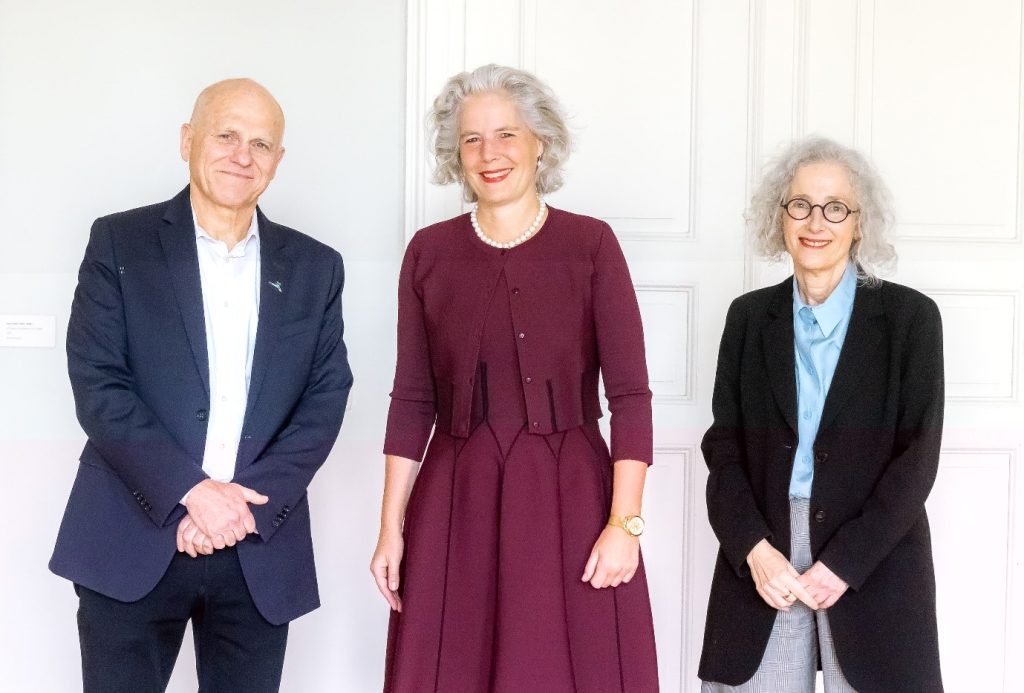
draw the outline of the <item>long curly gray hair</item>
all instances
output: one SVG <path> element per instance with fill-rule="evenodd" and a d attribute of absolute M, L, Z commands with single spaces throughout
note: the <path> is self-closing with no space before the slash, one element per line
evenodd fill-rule
<path fill-rule="evenodd" d="M 786 253 L 781 217 L 785 212 L 781 205 L 787 198 L 791 184 L 799 168 L 807 164 L 822 162 L 836 162 L 847 170 L 858 204 L 857 235 L 850 249 L 850 258 L 854 263 L 862 282 L 871 284 L 879 282 L 879 276 L 895 269 L 896 253 L 890 239 L 894 221 L 892 198 L 886 186 L 872 165 L 860 152 L 823 137 L 810 137 L 794 142 L 767 164 L 763 176 L 752 197 L 750 207 L 745 217 L 751 242 L 758 254 L 772 261 L 781 259 Z"/>

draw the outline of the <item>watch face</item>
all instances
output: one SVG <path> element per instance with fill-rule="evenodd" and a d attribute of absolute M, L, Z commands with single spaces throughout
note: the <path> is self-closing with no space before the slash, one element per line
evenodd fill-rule
<path fill-rule="evenodd" d="M 630 534 L 634 536 L 640 536 L 644 530 L 645 524 L 643 519 L 637 515 L 626 519 L 625 527 Z"/>

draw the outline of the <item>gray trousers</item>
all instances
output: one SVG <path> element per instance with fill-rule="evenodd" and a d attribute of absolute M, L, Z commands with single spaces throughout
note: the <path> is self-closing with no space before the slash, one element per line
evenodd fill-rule
<path fill-rule="evenodd" d="M 790 608 L 789 612 L 778 611 L 761 664 L 751 679 L 737 687 L 708 681 L 702 683 L 702 693 L 814 693 L 819 651 L 826 693 L 857 693 L 846 680 L 839 666 L 825 610 L 814 611 L 798 600 Z M 792 564 L 801 574 L 812 565 L 809 537 L 809 499 L 790 498 Z"/>

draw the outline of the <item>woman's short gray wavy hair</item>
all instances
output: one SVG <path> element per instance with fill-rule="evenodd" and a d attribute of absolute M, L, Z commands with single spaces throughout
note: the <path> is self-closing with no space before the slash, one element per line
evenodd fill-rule
<path fill-rule="evenodd" d="M 464 179 L 459 147 L 459 123 L 460 109 L 466 97 L 476 94 L 494 92 L 506 94 L 516 106 L 525 124 L 544 145 L 536 173 L 536 186 L 541 195 L 557 191 L 563 184 L 562 169 L 571 152 L 572 140 L 563 108 L 549 87 L 532 74 L 523 70 L 493 64 L 489 64 L 451 77 L 434 101 L 428 120 L 430 142 L 435 159 L 433 182 L 438 184 L 461 183 L 465 200 L 474 203 L 476 196 Z"/>
<path fill-rule="evenodd" d="M 748 234 L 756 252 L 770 260 L 780 260 L 786 252 L 782 227 L 783 203 L 787 198 L 791 184 L 799 168 L 810 163 L 836 162 L 847 170 L 856 198 L 858 233 L 850 249 L 850 258 L 854 262 L 861 280 L 866 283 L 878 283 L 878 275 L 893 270 L 896 260 L 896 252 L 890 240 L 894 219 L 892 200 L 889 191 L 873 166 L 860 152 L 823 137 L 809 137 L 792 143 L 766 166 L 764 174 L 752 197 L 751 204 L 746 216 Z"/>

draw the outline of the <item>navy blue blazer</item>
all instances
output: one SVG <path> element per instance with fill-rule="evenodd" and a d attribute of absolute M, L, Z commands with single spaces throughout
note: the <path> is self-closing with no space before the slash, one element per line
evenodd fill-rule
<path fill-rule="evenodd" d="M 176 552 L 175 530 L 186 509 L 178 501 L 206 476 L 201 467 L 210 405 L 208 362 L 201 285 L 188 187 L 170 201 L 101 218 L 94 223 L 79 275 L 67 335 L 68 367 L 79 420 L 88 437 L 49 567 L 54 573 L 120 601 L 136 601 L 155 588 Z M 261 247 L 261 302 L 249 393 L 234 480 L 269 496 L 267 505 L 251 507 L 259 531 L 237 545 L 239 559 L 253 600 L 264 618 L 277 625 L 319 607 L 306 489 L 336 441 L 352 381 L 343 334 L 341 299 L 344 276 L 341 256 L 331 248 L 292 229 L 271 222 L 257 209 Z"/>

